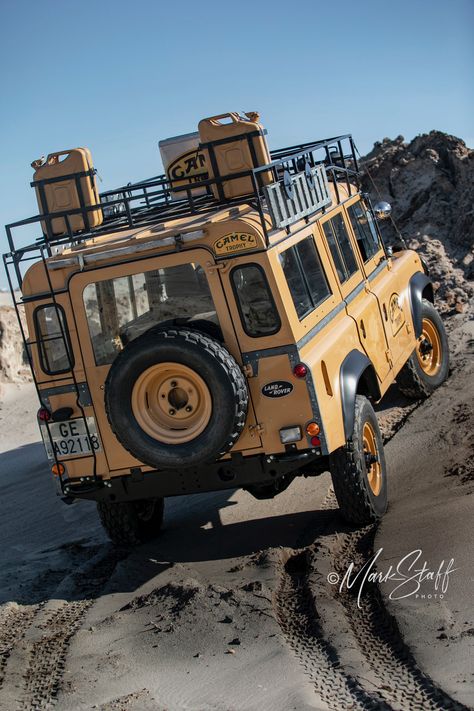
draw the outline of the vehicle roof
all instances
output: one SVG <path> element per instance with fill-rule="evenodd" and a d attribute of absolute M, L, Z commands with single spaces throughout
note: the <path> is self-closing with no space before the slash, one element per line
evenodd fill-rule
<path fill-rule="evenodd" d="M 346 135 L 303 144 L 272 152 L 270 163 L 247 170 L 234 176 L 245 175 L 253 184 L 253 193 L 219 200 L 213 194 L 220 193 L 230 176 L 219 174 L 195 184 L 175 185 L 167 176 L 158 176 L 99 194 L 104 220 L 89 228 L 89 215 L 97 210 L 97 203 L 66 210 L 43 213 L 5 226 L 10 252 L 3 256 L 6 269 L 12 268 L 21 288 L 23 282 L 24 262 L 38 259 L 49 266 L 48 272 L 73 271 L 87 263 L 124 261 L 137 251 L 141 254 L 180 251 L 200 246 L 208 248 L 216 259 L 232 256 L 240 251 L 235 240 L 248 238 L 245 253 L 268 249 L 306 224 L 313 222 L 351 196 L 358 194 L 358 167 L 355 148 L 351 135 Z M 15 243 L 20 229 L 36 224 L 44 234 L 30 245 L 17 247 Z M 72 232 L 70 220 L 79 214 L 89 229 L 80 232 Z M 49 178 L 43 182 L 63 181 L 67 178 L 75 181 L 78 193 L 82 172 L 65 176 Z M 53 221 L 63 218 L 69 232 L 53 233 Z M 32 268 L 28 271 L 31 288 Z M 272 182 L 264 183 L 271 174 Z M 95 173 L 92 168 L 87 175 Z"/>
<path fill-rule="evenodd" d="M 224 234 L 246 232 L 255 236 L 256 242 L 255 249 L 268 249 L 301 227 L 304 221 L 298 221 L 290 232 L 283 228 L 273 229 L 269 212 L 265 211 L 264 216 L 268 232 L 268 242 L 266 242 L 264 231 L 258 211 L 247 204 L 231 207 L 224 207 L 211 214 L 188 215 L 183 217 L 123 231 L 118 231 L 91 237 L 80 243 L 65 246 L 59 254 L 49 257 L 47 261 L 54 268 L 71 265 L 71 258 L 76 257 L 90 261 L 106 261 L 111 258 L 129 253 L 175 249 L 175 250 L 202 245 L 212 248 L 214 241 Z M 337 207 L 340 202 L 358 194 L 358 188 L 352 184 L 350 193 L 344 184 L 338 186 L 339 200 L 337 200 L 334 186 L 329 184 L 332 202 L 325 211 L 314 215 L 310 221 L 313 222 Z"/>

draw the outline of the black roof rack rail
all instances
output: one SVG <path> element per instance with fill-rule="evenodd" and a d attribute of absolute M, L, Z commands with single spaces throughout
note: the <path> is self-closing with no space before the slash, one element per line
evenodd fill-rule
<path fill-rule="evenodd" d="M 82 214 L 84 225 L 89 226 L 88 213 L 97 210 L 97 204 L 51 213 L 39 214 L 9 224 L 5 226 L 9 248 L 7 257 L 13 259 L 18 280 L 21 285 L 19 262 L 35 258 L 31 254 L 43 246 L 45 255 L 52 255 L 54 247 L 80 243 L 92 237 L 124 231 L 186 216 L 210 213 L 224 207 L 247 204 L 259 213 L 263 230 L 268 244 L 268 231 L 264 213 L 268 212 L 267 195 L 261 173 L 271 171 L 275 182 L 283 184 L 285 180 L 316 166 L 323 165 L 330 182 L 334 183 L 337 200 L 339 201 L 338 182 L 346 182 L 350 192 L 350 182 L 357 181 L 359 171 L 354 143 L 350 134 L 304 143 L 272 151 L 269 164 L 229 175 L 218 174 L 195 183 L 181 184 L 183 179 L 174 182 L 162 174 L 148 179 L 114 188 L 100 193 L 100 203 L 104 216 L 103 224 L 74 233 L 70 226 L 70 217 Z M 222 195 L 222 186 L 226 181 L 250 176 L 253 189 L 250 194 L 230 199 L 216 199 L 213 194 L 213 187 Z M 17 245 L 19 228 L 38 223 L 42 234 L 31 244 L 24 246 Z M 65 234 L 55 235 L 52 230 L 52 220 L 63 217 L 67 228 Z M 242 135 L 230 138 L 228 142 L 247 138 Z M 196 194 L 197 188 L 206 190 L 204 194 Z M 80 182 L 80 175 L 71 177 Z M 63 176 L 52 180 L 64 180 Z"/>

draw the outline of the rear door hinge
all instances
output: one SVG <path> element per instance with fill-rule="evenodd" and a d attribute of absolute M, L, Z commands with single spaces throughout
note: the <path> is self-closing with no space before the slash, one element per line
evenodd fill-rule
<path fill-rule="evenodd" d="M 257 423 L 254 425 L 250 425 L 249 427 L 250 435 L 253 436 L 257 435 L 259 436 L 263 435 L 265 431 L 265 427 L 263 423 Z"/>
<path fill-rule="evenodd" d="M 207 262 L 206 264 L 206 268 L 209 274 L 213 274 L 214 272 L 215 271 L 223 273 L 228 269 L 230 263 L 226 262 L 222 261 L 222 262 L 215 263 Z"/>
<path fill-rule="evenodd" d="M 252 365 L 249 363 L 242 366 L 242 371 L 244 375 L 248 378 L 250 378 L 255 377 L 255 376 Z"/>
<path fill-rule="evenodd" d="M 391 369 L 393 367 L 393 363 L 391 351 L 389 349 L 385 351 L 385 355 Z"/>

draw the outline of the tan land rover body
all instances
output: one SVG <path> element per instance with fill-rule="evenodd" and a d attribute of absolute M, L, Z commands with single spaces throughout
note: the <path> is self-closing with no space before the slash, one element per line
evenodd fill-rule
<path fill-rule="evenodd" d="M 198 196 L 192 182 L 175 184 L 166 176 L 102 193 L 103 221 L 79 232 L 52 233 L 53 218 L 81 215 L 80 225 L 88 226 L 88 213 L 98 214 L 97 202 L 78 199 L 78 204 L 7 226 L 11 252 L 3 256 L 12 288 L 14 272 L 21 283 L 22 298 L 16 309 L 26 311 L 28 351 L 41 405 L 38 416 L 46 448 L 64 500 L 96 499 L 103 524 L 114 541 L 130 543 L 144 540 L 160 530 L 165 496 L 242 487 L 261 499 L 272 497 L 287 487 L 296 475 L 314 476 L 330 469 L 340 510 L 351 523 L 364 524 L 380 517 L 387 507 L 387 479 L 382 440 L 371 402 L 379 402 L 395 379 L 409 396 L 427 396 L 448 374 L 448 347 L 443 325 L 433 305 L 433 287 L 417 253 L 406 249 L 392 254 L 381 241 L 373 207 L 357 186 L 358 168 L 351 136 L 343 136 L 276 151 L 264 166 L 252 145 L 264 135 L 257 121 L 252 128 L 215 138 L 218 147 L 230 145 L 232 159 L 224 170 L 215 159 L 213 142 L 200 143 L 209 173 L 199 178 Z M 47 232 L 32 246 L 15 250 L 13 229 L 35 221 Z M 243 143 L 252 159 L 234 160 Z M 67 177 L 74 183 L 94 174 L 92 170 Z M 24 274 L 22 261 L 40 256 Z M 48 186 L 62 179 L 48 177 Z"/>

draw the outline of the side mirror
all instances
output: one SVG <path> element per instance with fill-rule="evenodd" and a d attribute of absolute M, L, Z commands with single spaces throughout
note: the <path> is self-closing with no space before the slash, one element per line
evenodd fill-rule
<path fill-rule="evenodd" d="M 383 201 L 379 201 L 381 202 L 376 203 L 373 208 L 375 215 L 377 219 L 382 220 L 387 218 L 391 215 L 392 209 L 391 205 L 387 202 Z"/>

